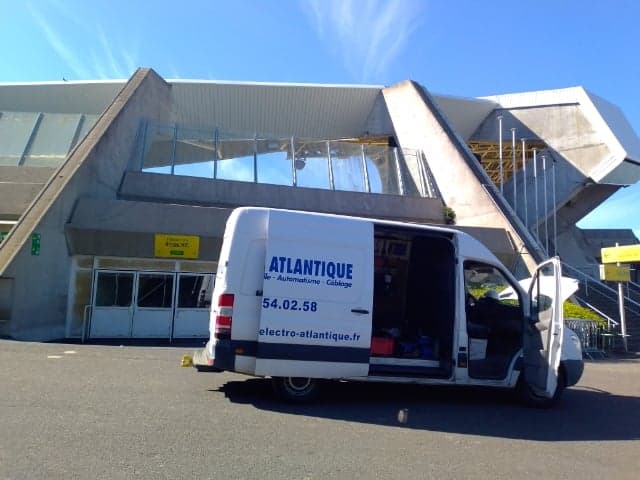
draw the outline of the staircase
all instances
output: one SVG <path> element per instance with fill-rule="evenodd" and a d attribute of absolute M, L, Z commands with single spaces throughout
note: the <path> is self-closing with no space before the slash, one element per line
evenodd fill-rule
<path fill-rule="evenodd" d="M 563 264 L 564 274 L 579 279 L 580 287 L 575 296 L 581 304 L 593 309 L 609 320 L 611 329 L 614 334 L 613 341 L 613 350 L 620 351 L 624 349 L 621 335 L 618 289 L 564 263 Z M 623 288 L 624 296 L 625 318 L 628 348 L 629 351 L 640 351 L 640 285 L 630 282 Z"/>

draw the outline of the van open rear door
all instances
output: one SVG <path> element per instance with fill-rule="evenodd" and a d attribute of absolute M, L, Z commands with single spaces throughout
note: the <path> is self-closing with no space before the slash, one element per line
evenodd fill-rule
<path fill-rule="evenodd" d="M 291 377 L 332 378 L 364 376 L 368 374 L 370 350 L 373 291 L 373 225 L 366 221 L 270 210 L 268 222 L 263 291 L 255 371 L 257 375 Z"/>
<path fill-rule="evenodd" d="M 562 276 L 560 260 L 556 257 L 539 264 L 529 286 L 530 315 L 526 322 L 524 336 L 524 378 L 534 392 L 541 397 L 552 398 L 555 392 L 557 383 L 558 368 L 560 362 L 563 330 L 563 300 L 560 280 Z"/>

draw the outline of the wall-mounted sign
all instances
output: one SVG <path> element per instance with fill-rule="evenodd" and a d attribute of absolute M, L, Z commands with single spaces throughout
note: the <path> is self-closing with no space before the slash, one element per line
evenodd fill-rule
<path fill-rule="evenodd" d="M 603 280 L 615 282 L 629 282 L 631 279 L 630 274 L 630 270 L 629 266 L 620 266 L 609 264 L 601 264 L 600 267 L 600 279 Z"/>
<path fill-rule="evenodd" d="M 38 256 L 40 255 L 41 237 L 42 236 L 38 233 L 34 233 L 31 237 L 31 255 Z"/>
<path fill-rule="evenodd" d="M 195 259 L 199 258 L 199 236 L 172 235 L 170 234 L 155 234 L 154 243 L 154 254 L 156 257 L 171 258 L 176 258 Z"/>
<path fill-rule="evenodd" d="M 2 243 L 2 242 L 8 234 L 8 232 L 6 231 L 0 231 L 0 243 Z"/>
<path fill-rule="evenodd" d="M 602 263 L 615 263 L 620 262 L 624 263 L 635 262 L 640 262 L 640 243 L 635 245 L 631 245 L 603 248 L 601 249 Z"/>

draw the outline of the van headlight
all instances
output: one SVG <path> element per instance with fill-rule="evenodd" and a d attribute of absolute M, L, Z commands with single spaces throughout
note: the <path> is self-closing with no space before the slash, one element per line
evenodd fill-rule
<path fill-rule="evenodd" d="M 577 335 L 573 334 L 570 338 L 571 342 L 579 349 L 581 349 L 581 344 L 579 339 Z"/>

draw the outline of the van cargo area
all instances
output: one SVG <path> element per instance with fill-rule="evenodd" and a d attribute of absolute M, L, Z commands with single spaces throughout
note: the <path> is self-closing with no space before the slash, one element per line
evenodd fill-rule
<path fill-rule="evenodd" d="M 455 316 L 455 252 L 452 237 L 445 232 L 434 233 L 384 226 L 376 226 L 374 232 L 374 291 L 372 321 L 372 357 L 370 361 L 369 375 L 447 377 L 451 376 L 454 320 Z"/>

